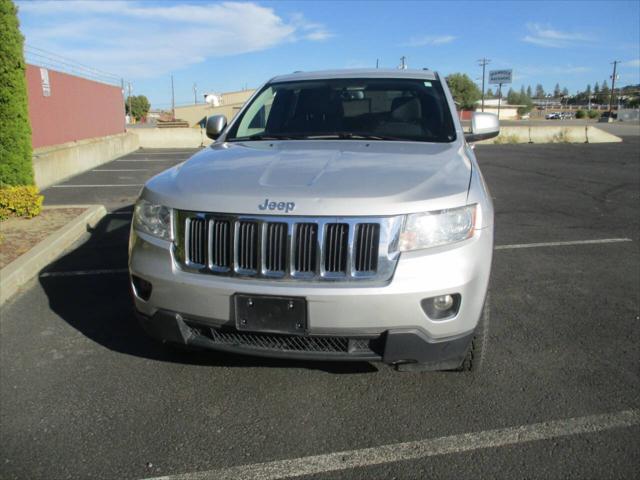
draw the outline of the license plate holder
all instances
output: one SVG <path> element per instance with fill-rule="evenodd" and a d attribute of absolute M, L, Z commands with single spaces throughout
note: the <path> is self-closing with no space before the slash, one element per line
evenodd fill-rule
<path fill-rule="evenodd" d="M 304 334 L 307 330 L 307 307 L 305 298 L 239 294 L 235 294 L 234 299 L 236 328 L 240 331 L 245 331 L 288 334 Z"/>

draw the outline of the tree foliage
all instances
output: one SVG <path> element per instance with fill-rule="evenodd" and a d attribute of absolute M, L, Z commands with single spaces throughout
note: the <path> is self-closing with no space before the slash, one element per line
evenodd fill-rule
<path fill-rule="evenodd" d="M 480 99 L 482 95 L 480 90 L 467 74 L 455 73 L 450 75 L 446 78 L 447 82 L 455 101 L 459 103 L 459 108 L 467 109 L 471 109 L 475 107 L 475 102 Z"/>
<path fill-rule="evenodd" d="M 138 121 L 145 117 L 148 113 L 150 109 L 150 103 L 145 95 L 139 95 L 137 96 L 131 96 L 131 108 L 132 112 L 129 112 L 129 98 L 128 96 L 125 102 L 125 107 L 126 113 L 131 115 Z"/>
<path fill-rule="evenodd" d="M 543 87 L 541 84 L 537 84 L 535 88 L 535 98 L 540 99 L 545 97 L 545 92 Z"/>
<path fill-rule="evenodd" d="M 11 0 L 0 0 L 0 186 L 33 185 L 31 130 L 28 114 L 27 92 L 25 72 L 26 67 L 23 55 L 23 37 L 20 33 L 16 7 Z"/>

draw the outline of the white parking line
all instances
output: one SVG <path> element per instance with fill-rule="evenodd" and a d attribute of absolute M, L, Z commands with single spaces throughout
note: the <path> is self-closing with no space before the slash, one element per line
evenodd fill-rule
<path fill-rule="evenodd" d="M 54 185 L 48 188 L 82 188 L 105 187 L 140 187 L 144 184 L 94 184 L 90 185 L 86 184 L 85 185 L 71 184 L 66 184 L 64 185 Z"/>
<path fill-rule="evenodd" d="M 171 159 L 151 159 L 147 158 L 137 159 L 120 159 L 114 161 L 116 162 L 127 162 L 131 163 L 148 162 L 170 162 L 176 160 L 182 161 L 186 160 L 186 156 L 185 158 Z"/>
<path fill-rule="evenodd" d="M 515 249 L 528 248 L 546 247 L 561 246 L 569 246 L 578 245 L 599 244 L 613 243 L 626 242 L 630 242 L 634 240 L 628 238 L 611 238 L 607 239 L 581 240 L 572 241 L 552 242 L 520 244 L 502 245 L 494 246 L 495 250 Z"/>
<path fill-rule="evenodd" d="M 172 155 L 187 154 L 191 154 L 196 152 L 200 150 L 199 149 L 195 149 L 193 150 L 186 151 L 164 152 L 136 152 L 128 154 L 127 156 L 142 155 L 148 156 L 159 155 Z"/>
<path fill-rule="evenodd" d="M 128 172 L 143 171 L 147 171 L 150 169 L 94 169 L 93 172 Z"/>
<path fill-rule="evenodd" d="M 51 272 L 44 272 L 40 274 L 40 277 L 61 277 L 74 276 L 95 275 L 112 274 L 116 274 L 127 273 L 129 269 L 123 268 L 119 269 L 108 269 L 86 270 L 65 271 Z"/>
<path fill-rule="evenodd" d="M 306 475 L 313 475 L 404 461 L 421 459 L 428 457 L 524 443 L 635 426 L 640 425 L 640 410 L 633 409 L 609 414 L 593 415 L 477 432 L 473 432 L 443 437 L 319 455 L 256 464 L 252 464 L 212 470 L 149 478 L 145 480 L 183 480 L 248 479 L 270 480 L 290 478 Z"/>

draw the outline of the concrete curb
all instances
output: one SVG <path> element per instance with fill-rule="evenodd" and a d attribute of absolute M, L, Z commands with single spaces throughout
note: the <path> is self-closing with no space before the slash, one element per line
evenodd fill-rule
<path fill-rule="evenodd" d="M 85 211 L 67 224 L 47 237 L 27 252 L 0 270 L 0 305 L 2 305 L 24 285 L 34 277 L 47 265 L 87 232 L 87 228 L 95 226 L 107 213 L 106 208 L 102 205 L 67 205 L 63 206 L 76 208 L 87 207 Z"/>

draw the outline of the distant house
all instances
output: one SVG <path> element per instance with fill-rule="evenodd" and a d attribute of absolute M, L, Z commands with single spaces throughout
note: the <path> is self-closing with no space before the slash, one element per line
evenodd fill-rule
<path fill-rule="evenodd" d="M 175 110 L 175 117 L 187 121 L 190 126 L 197 126 L 203 118 L 213 115 L 225 115 L 229 122 L 256 90 L 248 89 L 239 91 L 222 93 L 209 93 L 205 94 L 205 103 L 176 107 Z"/>
<path fill-rule="evenodd" d="M 499 119 L 507 120 L 518 119 L 519 117 L 517 109 L 526 105 L 512 105 L 507 102 L 506 98 L 502 98 L 501 100 L 495 98 L 489 99 L 484 99 L 484 113 L 492 113 L 498 115 L 498 104 L 500 104 Z M 483 101 L 479 100 L 476 103 L 476 111 L 480 111 L 482 102 Z"/>

